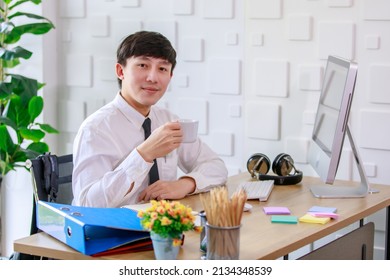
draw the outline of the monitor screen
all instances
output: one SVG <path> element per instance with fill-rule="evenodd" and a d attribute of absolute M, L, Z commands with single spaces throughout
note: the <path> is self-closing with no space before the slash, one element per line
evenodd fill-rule
<path fill-rule="evenodd" d="M 346 133 L 350 138 L 350 142 L 352 141 L 348 125 L 348 119 L 354 93 L 355 84 L 357 75 L 357 64 L 351 61 L 341 58 L 333 56 L 329 56 L 327 62 L 322 88 L 312 135 L 312 139 L 309 151 L 309 162 L 325 184 L 333 184 L 335 180 Z M 344 194 L 334 192 L 331 196 L 350 196 L 350 193 Z M 355 155 L 355 160 L 358 156 L 355 147 L 352 148 Z M 337 190 L 342 192 L 345 190 Z M 326 191 L 328 193 L 329 187 Z"/>

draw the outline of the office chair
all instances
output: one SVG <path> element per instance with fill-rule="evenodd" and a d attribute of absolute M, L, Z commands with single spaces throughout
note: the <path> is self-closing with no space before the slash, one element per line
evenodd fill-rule
<path fill-rule="evenodd" d="M 30 232 L 31 235 L 39 232 L 36 223 L 36 204 L 38 200 L 44 201 L 55 202 L 63 204 L 71 204 L 73 199 L 72 184 L 73 160 L 73 155 L 71 154 L 61 156 L 57 156 L 49 153 L 45 153 L 35 158 L 26 161 L 26 167 L 30 170 L 33 188 L 33 205 L 32 218 Z M 14 252 L 10 258 L 14 260 L 23 260 L 40 259 L 40 257 Z"/>

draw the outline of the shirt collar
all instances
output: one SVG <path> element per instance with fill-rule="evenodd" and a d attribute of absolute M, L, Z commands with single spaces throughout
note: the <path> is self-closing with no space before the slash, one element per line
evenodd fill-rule
<path fill-rule="evenodd" d="M 146 118 L 140 113 L 127 103 L 123 97 L 121 95 L 119 90 L 114 100 L 114 102 L 118 109 L 119 109 L 129 122 L 133 123 L 136 127 L 142 128 L 142 124 L 143 124 Z M 154 115 L 155 117 L 153 106 L 152 106 L 149 113 L 148 117 L 151 119 L 152 123 L 155 118 Z"/>

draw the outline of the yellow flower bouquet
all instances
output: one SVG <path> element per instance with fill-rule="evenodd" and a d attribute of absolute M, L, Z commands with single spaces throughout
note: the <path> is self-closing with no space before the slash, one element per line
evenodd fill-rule
<path fill-rule="evenodd" d="M 159 201 L 151 200 L 151 207 L 143 211 L 142 210 L 138 212 L 138 216 L 141 220 L 141 225 L 146 229 L 165 238 L 173 238 L 173 246 L 180 246 L 183 239 L 181 239 L 183 232 L 193 230 L 200 232 L 202 228 L 198 226 L 195 226 L 195 218 L 190 207 L 187 207 L 177 201 L 173 201 L 161 200 Z"/>

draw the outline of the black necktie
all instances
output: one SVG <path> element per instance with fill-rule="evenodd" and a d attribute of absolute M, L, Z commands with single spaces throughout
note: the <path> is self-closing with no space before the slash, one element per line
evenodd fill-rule
<path fill-rule="evenodd" d="M 159 180 L 159 177 L 157 164 L 156 159 L 154 159 L 154 163 L 152 167 L 149 172 L 149 183 L 150 185 Z M 151 120 L 148 118 L 146 118 L 142 126 L 143 126 L 145 138 L 146 139 L 150 136 L 151 132 Z"/>

